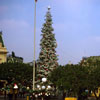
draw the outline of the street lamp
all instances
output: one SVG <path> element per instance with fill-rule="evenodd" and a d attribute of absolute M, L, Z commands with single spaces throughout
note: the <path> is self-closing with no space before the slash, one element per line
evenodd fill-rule
<path fill-rule="evenodd" d="M 14 92 L 13 98 L 16 99 L 17 97 L 18 89 L 18 85 L 16 84 L 14 84 L 13 90 L 14 88 L 13 94 Z"/>
<path fill-rule="evenodd" d="M 47 88 L 43 85 L 42 88 L 43 89 Z"/>
<path fill-rule="evenodd" d="M 40 90 L 44 90 L 42 92 L 38 94 L 38 96 L 42 96 L 42 100 L 44 100 L 44 95 L 49 96 L 50 94 L 51 93 L 47 93 L 43 92 L 47 89 L 48 90 L 52 89 L 51 88 L 51 86 L 47 85 L 49 86 L 42 85 L 44 86 L 37 85 L 37 88 Z"/>
<path fill-rule="evenodd" d="M 45 93 L 45 90 L 50 90 L 51 88 L 51 86 L 49 84 L 48 86 L 43 84 L 47 81 L 47 78 L 42 78 L 42 83 L 43 81 L 42 85 L 37 85 L 38 90 L 42 90 L 42 93 L 39 93 L 38 96 L 42 95 L 40 96 L 42 96 L 42 100 L 44 100 L 44 95 L 49 96 L 51 94 L 49 93 Z"/>
<path fill-rule="evenodd" d="M 43 83 L 47 81 L 47 78 L 42 78 L 42 81 Z M 43 90 L 46 88 L 43 84 L 42 89 Z M 43 98 L 44 94 L 42 92 L 42 100 L 45 99 Z"/>
<path fill-rule="evenodd" d="M 40 88 L 40 85 L 37 85 L 37 88 Z"/>
<path fill-rule="evenodd" d="M 50 89 L 52 87 L 49 85 L 48 84 L 47 89 Z"/>
<path fill-rule="evenodd" d="M 46 82 L 47 80 L 47 78 L 42 78 L 42 82 Z"/>
<path fill-rule="evenodd" d="M 16 84 L 15 83 L 13 88 L 15 89 L 18 89 L 18 85 Z"/>

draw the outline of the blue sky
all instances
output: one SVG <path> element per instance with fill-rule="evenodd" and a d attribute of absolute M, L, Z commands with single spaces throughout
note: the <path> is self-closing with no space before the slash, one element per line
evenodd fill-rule
<path fill-rule="evenodd" d="M 51 5 L 51 15 L 52 13 L 54 32 L 56 37 L 57 43 L 58 46 L 56 50 L 58 55 L 59 63 L 63 65 L 68 63 L 70 61 L 73 63 L 77 63 L 81 60 L 83 56 L 99 56 L 100 54 L 100 0 L 38 0 L 37 5 L 37 15 L 36 36 L 36 57 L 37 59 L 40 51 L 40 45 L 39 47 L 41 36 L 40 37 L 41 33 L 42 24 L 44 23 L 45 15 L 47 10 L 47 6 Z M 3 32 L 3 39 L 9 53 L 11 53 L 11 51 L 15 51 L 16 55 L 24 58 L 24 62 L 29 62 L 33 60 L 33 42 L 34 34 L 33 36 L 34 22 L 34 0 L 0 0 L 0 28 Z"/>

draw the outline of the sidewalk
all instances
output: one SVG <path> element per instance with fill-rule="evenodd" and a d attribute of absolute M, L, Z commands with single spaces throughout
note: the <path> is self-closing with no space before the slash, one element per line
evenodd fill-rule
<path fill-rule="evenodd" d="M 9 100 L 8 97 L 4 98 L 3 96 L 0 96 L 0 100 Z M 20 97 L 16 98 L 16 100 L 27 100 L 26 96 L 25 98 L 18 98 Z M 13 99 L 12 98 L 12 100 L 13 100 Z"/>
<path fill-rule="evenodd" d="M 15 100 L 28 100 L 25 98 L 18 98 Z M 10 100 L 7 98 L 5 99 L 0 97 L 0 100 Z"/>
<path fill-rule="evenodd" d="M 4 96 L 0 96 L 0 100 L 11 100 L 9 99 L 7 98 L 9 97 L 4 98 Z M 23 98 L 17 97 L 16 100 L 27 100 L 27 97 Z M 50 98 L 52 99 L 49 98 L 48 100 L 57 100 L 57 98 Z M 37 100 L 41 100 L 41 97 L 40 99 L 38 98 Z M 13 99 L 12 98 L 12 100 L 13 100 Z M 14 100 L 15 100 L 15 99 L 14 98 Z"/>

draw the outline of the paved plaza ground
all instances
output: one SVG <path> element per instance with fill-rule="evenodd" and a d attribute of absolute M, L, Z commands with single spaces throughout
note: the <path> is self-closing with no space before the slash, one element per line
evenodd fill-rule
<path fill-rule="evenodd" d="M 14 99 L 9 99 L 8 97 L 4 98 L 4 96 L 0 96 L 0 100 L 28 100 L 27 99 L 26 95 L 24 98 L 17 97 L 16 99 L 12 98 Z M 57 99 L 59 98 L 52 98 L 47 100 L 62 100 L 62 98 Z M 88 100 L 96 100 L 96 98 L 90 97 L 89 96 Z M 41 98 L 39 99 L 28 99 L 31 100 L 43 100 Z M 43 99 L 46 100 L 48 99 Z"/>
<path fill-rule="evenodd" d="M 5 98 L 4 96 L 0 96 L 0 100 L 27 100 L 27 99 L 26 95 L 24 98 L 21 98 L 17 97 L 16 99 L 12 98 L 14 99 L 10 99 L 7 97 Z M 48 99 L 51 100 L 57 100 L 57 98 L 51 98 L 53 99 Z M 42 100 L 40 99 L 34 99 L 37 100 Z M 29 98 L 29 100 L 30 100 L 30 99 Z"/>
<path fill-rule="evenodd" d="M 15 100 L 27 100 L 27 98 L 16 98 L 18 99 L 14 99 Z M 0 100 L 10 100 L 10 99 L 2 97 L 0 97 Z M 12 100 L 13 100 L 13 99 L 12 99 Z"/>

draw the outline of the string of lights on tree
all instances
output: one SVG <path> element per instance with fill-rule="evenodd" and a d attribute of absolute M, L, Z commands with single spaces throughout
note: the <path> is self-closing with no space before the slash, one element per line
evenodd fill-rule
<path fill-rule="evenodd" d="M 58 65 L 58 61 L 57 63 L 58 60 L 56 52 L 55 48 L 56 50 L 57 46 L 57 42 L 56 44 L 55 34 L 53 32 L 54 30 L 52 26 L 53 22 L 52 23 L 52 18 L 50 10 L 50 7 L 48 7 L 48 12 L 47 10 L 45 22 L 43 25 L 42 31 L 41 29 L 42 35 L 41 33 L 42 38 L 40 42 L 40 46 L 42 48 L 40 48 L 41 50 L 39 55 L 38 64 L 37 80 L 37 82 L 40 82 L 43 77 L 46 77 L 47 78 L 50 72 L 54 70 Z"/>

